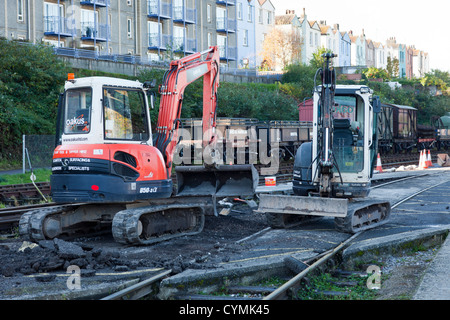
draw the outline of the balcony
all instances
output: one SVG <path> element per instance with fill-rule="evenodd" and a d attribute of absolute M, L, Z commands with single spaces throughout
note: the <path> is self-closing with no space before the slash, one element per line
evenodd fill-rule
<path fill-rule="evenodd" d="M 173 10 L 173 18 L 174 22 L 186 23 L 191 24 L 195 24 L 196 22 L 196 9 L 187 8 L 184 6 L 175 6 Z"/>
<path fill-rule="evenodd" d="M 236 0 L 216 0 L 216 4 L 228 6 L 235 6 L 236 4 Z"/>
<path fill-rule="evenodd" d="M 73 37 L 76 33 L 75 24 L 75 20 L 57 16 L 44 16 L 44 35 L 54 36 L 69 37 Z"/>
<path fill-rule="evenodd" d="M 80 3 L 82 5 L 90 5 L 98 7 L 103 7 L 110 6 L 110 0 L 81 0 Z"/>
<path fill-rule="evenodd" d="M 166 49 L 170 46 L 171 36 L 169 35 L 163 35 L 159 33 L 150 33 L 149 36 L 148 45 L 148 49 L 151 50 L 168 50 Z"/>
<path fill-rule="evenodd" d="M 228 19 L 224 17 L 218 17 L 216 20 L 216 28 L 217 32 L 225 32 L 232 33 L 236 32 L 236 20 L 232 19 Z"/>
<path fill-rule="evenodd" d="M 172 5 L 168 3 L 166 3 L 161 0 L 149 0 L 147 1 L 148 13 L 148 17 L 158 18 L 165 19 L 169 19 L 171 18 L 172 10 Z"/>
<path fill-rule="evenodd" d="M 219 48 L 219 52 L 220 60 L 235 61 L 237 60 L 237 48 L 235 47 L 224 46 L 219 45 L 218 48 Z"/>
<path fill-rule="evenodd" d="M 197 43 L 196 39 L 194 39 L 183 37 L 174 37 L 173 42 L 173 51 L 177 53 L 187 53 L 189 54 L 197 52 Z"/>
<path fill-rule="evenodd" d="M 109 41 L 111 40 L 111 36 L 110 27 L 106 24 L 99 24 L 95 25 L 94 23 L 90 22 L 82 22 L 81 25 L 81 40 L 96 41 L 102 42 Z"/>

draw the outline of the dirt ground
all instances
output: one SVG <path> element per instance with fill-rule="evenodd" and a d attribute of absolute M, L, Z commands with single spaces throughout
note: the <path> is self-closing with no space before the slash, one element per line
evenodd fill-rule
<path fill-rule="evenodd" d="M 73 239 L 58 239 L 42 241 L 29 247 L 19 250 L 24 243 L 23 239 L 0 237 L 0 294 L 11 289 L 1 286 L 9 286 L 13 283 L 21 283 L 13 279 L 33 274 L 50 273 L 48 277 L 37 278 L 36 281 L 51 282 L 55 278 L 51 276 L 51 272 L 66 272 L 68 265 L 78 265 L 81 269 L 82 275 L 106 270 L 113 271 L 128 271 L 143 268 L 159 268 L 172 269 L 173 274 L 179 273 L 187 269 L 206 269 L 217 268 L 221 262 L 227 262 L 232 253 L 244 250 L 248 244 L 237 243 L 238 240 L 245 238 L 268 227 L 265 216 L 255 213 L 247 205 L 237 205 L 227 216 L 206 216 L 205 228 L 200 234 L 187 237 L 182 237 L 147 247 L 130 247 L 117 244 L 110 234 L 94 237 L 88 237 Z M 382 286 L 379 292 L 379 299 L 410 299 L 417 289 L 424 272 L 435 254 L 435 250 L 431 249 L 417 254 L 393 257 L 387 256 L 382 258 Z"/>

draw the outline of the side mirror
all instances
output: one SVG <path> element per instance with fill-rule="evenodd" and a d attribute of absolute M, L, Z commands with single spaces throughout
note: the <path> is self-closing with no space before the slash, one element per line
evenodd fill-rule
<path fill-rule="evenodd" d="M 155 93 L 153 92 L 148 93 L 150 94 L 150 106 L 152 110 L 154 109 L 154 105 Z"/>
<path fill-rule="evenodd" d="M 379 96 L 373 96 L 372 105 L 374 114 L 375 113 L 380 113 L 381 111 L 381 101 Z"/>
<path fill-rule="evenodd" d="M 145 81 L 143 84 L 144 88 L 148 89 L 151 88 L 155 88 L 156 84 L 156 79 L 151 80 L 153 81 Z"/>

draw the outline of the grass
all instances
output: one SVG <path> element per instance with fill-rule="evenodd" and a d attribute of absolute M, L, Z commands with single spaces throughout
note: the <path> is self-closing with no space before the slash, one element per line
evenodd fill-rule
<path fill-rule="evenodd" d="M 296 299 L 305 300 L 374 300 L 377 296 L 377 291 L 369 289 L 367 286 L 367 281 L 368 277 L 353 276 L 345 279 L 346 280 L 335 278 L 328 273 L 322 273 L 309 278 L 309 283 L 300 289 L 295 297 Z M 332 283 L 335 281 L 350 281 L 357 282 L 357 286 L 343 287 L 337 286 Z M 330 292 L 328 291 L 347 293 L 347 295 L 327 295 L 322 292 Z"/>
<path fill-rule="evenodd" d="M 30 178 L 31 174 L 32 173 L 28 172 L 24 174 L 8 174 L 0 175 L 0 185 L 10 185 L 19 184 L 30 183 L 32 182 Z M 49 182 L 50 180 L 51 170 L 49 169 L 35 169 L 33 171 L 36 177 L 35 183 L 36 182 Z"/>

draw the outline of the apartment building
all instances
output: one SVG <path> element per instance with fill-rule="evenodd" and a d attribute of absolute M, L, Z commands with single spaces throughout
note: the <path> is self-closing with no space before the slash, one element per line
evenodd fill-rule
<path fill-rule="evenodd" d="M 0 0 L 0 37 L 38 43 L 43 42 L 58 47 L 84 49 L 103 55 L 128 55 L 139 56 L 155 60 L 170 59 L 205 50 L 212 45 L 219 45 L 221 62 L 231 67 L 236 67 L 237 55 L 237 47 L 236 0 L 27 0 Z"/>

